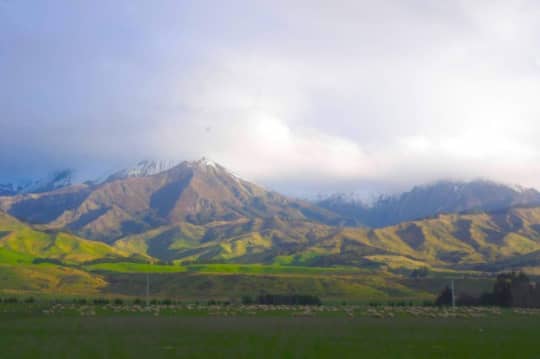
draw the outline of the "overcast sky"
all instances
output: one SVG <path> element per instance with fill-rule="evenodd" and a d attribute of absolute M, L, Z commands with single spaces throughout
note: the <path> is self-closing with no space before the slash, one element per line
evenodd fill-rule
<path fill-rule="evenodd" d="M 442 178 L 469 179 L 479 177 L 540 188 L 540 3 L 536 1 L 427 0 L 365 1 L 275 1 L 134 1 L 80 1 L 0 0 L 0 180 L 41 175 L 68 166 L 90 177 L 144 159 L 184 160 L 207 156 L 241 176 L 287 193 L 300 194 L 339 191 L 389 191 Z"/>

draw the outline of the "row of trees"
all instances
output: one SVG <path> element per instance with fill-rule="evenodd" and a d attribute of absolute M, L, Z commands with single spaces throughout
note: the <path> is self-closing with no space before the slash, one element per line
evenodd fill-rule
<path fill-rule="evenodd" d="M 491 292 L 485 292 L 479 296 L 474 296 L 467 294 L 461 294 L 456 297 L 456 305 L 461 306 L 490 306 L 513 307 L 540 307 L 540 287 L 537 287 L 535 282 L 530 281 L 529 277 L 524 272 L 511 272 L 509 273 L 503 273 L 498 275 Z M 452 305 L 452 292 L 447 286 L 439 295 L 436 301 L 436 305 L 447 306 Z"/>

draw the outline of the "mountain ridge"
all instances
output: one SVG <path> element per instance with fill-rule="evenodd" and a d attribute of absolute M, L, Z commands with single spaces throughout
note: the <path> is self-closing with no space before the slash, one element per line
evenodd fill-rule
<path fill-rule="evenodd" d="M 410 190 L 393 196 L 382 196 L 371 205 L 367 205 L 361 201 L 348 199 L 347 197 L 339 196 L 331 197 L 315 202 L 320 206 L 345 217 L 349 224 L 364 225 L 377 228 L 417 219 L 426 218 L 442 213 L 464 213 L 474 211 L 489 211 L 505 209 L 518 205 L 540 205 L 540 192 L 534 189 L 507 185 L 487 180 L 461 181 L 453 181 L 443 180 L 420 186 L 415 186 Z"/>

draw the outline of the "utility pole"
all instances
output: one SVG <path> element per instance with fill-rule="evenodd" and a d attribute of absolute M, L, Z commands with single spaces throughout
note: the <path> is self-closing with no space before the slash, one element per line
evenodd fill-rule
<path fill-rule="evenodd" d="M 454 279 L 452 279 L 451 281 L 451 285 L 452 301 L 452 308 L 455 309 L 455 294 Z"/>
<path fill-rule="evenodd" d="M 146 306 L 149 306 L 150 302 L 149 303 L 149 299 L 150 281 L 150 277 L 149 273 L 150 269 L 150 263 L 148 269 L 147 267 L 146 278 Z"/>

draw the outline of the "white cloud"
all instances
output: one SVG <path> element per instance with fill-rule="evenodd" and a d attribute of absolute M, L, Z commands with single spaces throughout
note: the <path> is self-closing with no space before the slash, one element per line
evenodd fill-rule
<path fill-rule="evenodd" d="M 137 3 L 129 14 L 114 6 L 110 7 L 111 23 L 101 19 L 99 30 L 115 36 L 96 37 L 95 32 L 99 11 L 83 10 L 85 22 L 69 22 L 64 18 L 46 18 L 23 31 L 14 25 L 2 25 L 17 46 L 0 60 L 7 82 L 0 83 L 2 140 L 0 147 L 0 171 L 7 172 L 16 167 L 18 171 L 40 164 L 56 165 L 84 163 L 121 163 L 145 157 L 194 158 L 207 155 L 245 177 L 287 191 L 326 189 L 349 190 L 368 185 L 385 189 L 406 186 L 443 177 L 467 178 L 482 177 L 540 187 L 540 117 L 539 4 L 535 1 L 464 1 L 450 2 L 384 1 L 298 1 L 257 2 L 257 6 L 234 1 L 220 9 L 203 1 L 186 8 L 174 3 L 159 6 Z M 114 32 L 119 17 L 126 31 Z"/>

